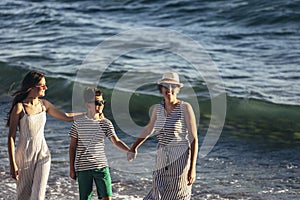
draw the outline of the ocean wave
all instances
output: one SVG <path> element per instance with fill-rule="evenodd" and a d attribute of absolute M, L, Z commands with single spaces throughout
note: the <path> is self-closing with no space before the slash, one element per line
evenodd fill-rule
<path fill-rule="evenodd" d="M 225 132 L 230 132 L 240 137 L 264 138 L 265 140 L 276 141 L 288 144 L 300 144 L 300 127 L 298 121 L 300 117 L 300 107 L 296 105 L 291 105 L 277 104 L 257 99 L 245 98 L 240 98 L 227 96 L 227 102 L 226 121 L 224 127 Z M 135 123 L 144 126 L 149 119 L 149 109 L 155 104 L 162 100 L 158 91 L 152 87 L 146 88 L 135 91 L 123 91 L 124 94 L 131 96 L 130 100 L 127 105 L 122 105 L 129 107 L 130 116 Z M 74 89 L 74 83 L 70 80 L 60 77 L 51 76 L 47 78 L 48 88 L 46 98 L 59 107 L 62 107 L 68 110 L 72 109 L 72 96 Z M 1 76 L 1 81 L 4 82 L 3 87 L 1 87 L 1 96 L 0 101 L 4 104 L 9 103 L 8 91 L 12 83 L 20 81 L 20 76 L 16 72 L 23 74 L 28 71 L 26 69 L 10 67 L 4 67 Z M 200 110 L 199 116 L 201 134 L 204 136 L 211 120 L 211 103 L 210 98 L 198 96 L 198 103 Z M 112 93 L 123 88 L 109 88 L 98 85 L 103 91 L 107 104 L 106 115 L 113 120 L 114 117 L 111 108 Z M 188 95 L 185 99 L 183 96 L 182 100 L 189 101 Z M 119 75 L 116 73 L 116 80 L 118 80 Z M 145 89 L 149 91 L 142 91 Z"/>

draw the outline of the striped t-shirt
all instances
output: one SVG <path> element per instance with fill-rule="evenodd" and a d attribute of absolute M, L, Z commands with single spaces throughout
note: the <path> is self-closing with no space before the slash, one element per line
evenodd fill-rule
<path fill-rule="evenodd" d="M 69 133 L 69 136 L 77 139 L 77 147 L 76 152 L 75 167 L 76 171 L 80 171 L 96 169 L 100 169 L 108 166 L 107 160 L 104 149 L 105 143 L 105 138 L 108 137 L 108 138 L 116 134 L 113 126 L 110 120 L 106 119 L 106 118 L 98 120 L 89 119 L 86 115 L 84 117 L 77 119 L 73 124 Z"/>

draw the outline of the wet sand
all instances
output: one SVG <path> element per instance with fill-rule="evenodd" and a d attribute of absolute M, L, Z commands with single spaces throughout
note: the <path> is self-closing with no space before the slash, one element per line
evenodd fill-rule
<path fill-rule="evenodd" d="M 51 178 L 50 176 L 48 183 L 46 194 L 46 199 L 48 200 L 52 199 L 59 200 L 61 199 L 66 200 L 70 200 L 79 199 L 78 192 L 78 187 L 77 182 L 70 179 L 66 177 L 56 178 Z M 15 180 L 9 177 L 9 173 L 1 170 L 0 178 L 1 182 L 0 187 L 0 200 L 16 199 L 16 185 Z M 142 200 L 142 191 L 135 191 L 141 193 L 139 194 L 134 193 L 130 185 L 125 187 L 120 183 L 113 183 L 113 199 L 120 200 Z M 98 199 L 95 191 L 93 199 Z M 95 190 L 95 185 L 94 188 Z"/>

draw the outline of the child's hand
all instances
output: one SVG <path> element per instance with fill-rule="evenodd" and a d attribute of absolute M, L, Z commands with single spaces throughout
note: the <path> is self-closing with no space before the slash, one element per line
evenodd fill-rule
<path fill-rule="evenodd" d="M 74 170 L 70 170 L 70 177 L 74 180 L 76 180 L 76 172 Z"/>
<path fill-rule="evenodd" d="M 127 160 L 130 162 L 136 159 L 137 152 L 130 149 L 127 153 Z"/>

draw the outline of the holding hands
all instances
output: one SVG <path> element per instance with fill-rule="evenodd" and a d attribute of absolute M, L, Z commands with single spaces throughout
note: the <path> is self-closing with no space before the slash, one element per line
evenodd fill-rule
<path fill-rule="evenodd" d="M 135 149 L 131 148 L 127 153 L 127 159 L 130 163 L 131 162 L 136 159 L 137 153 L 137 151 Z"/>

